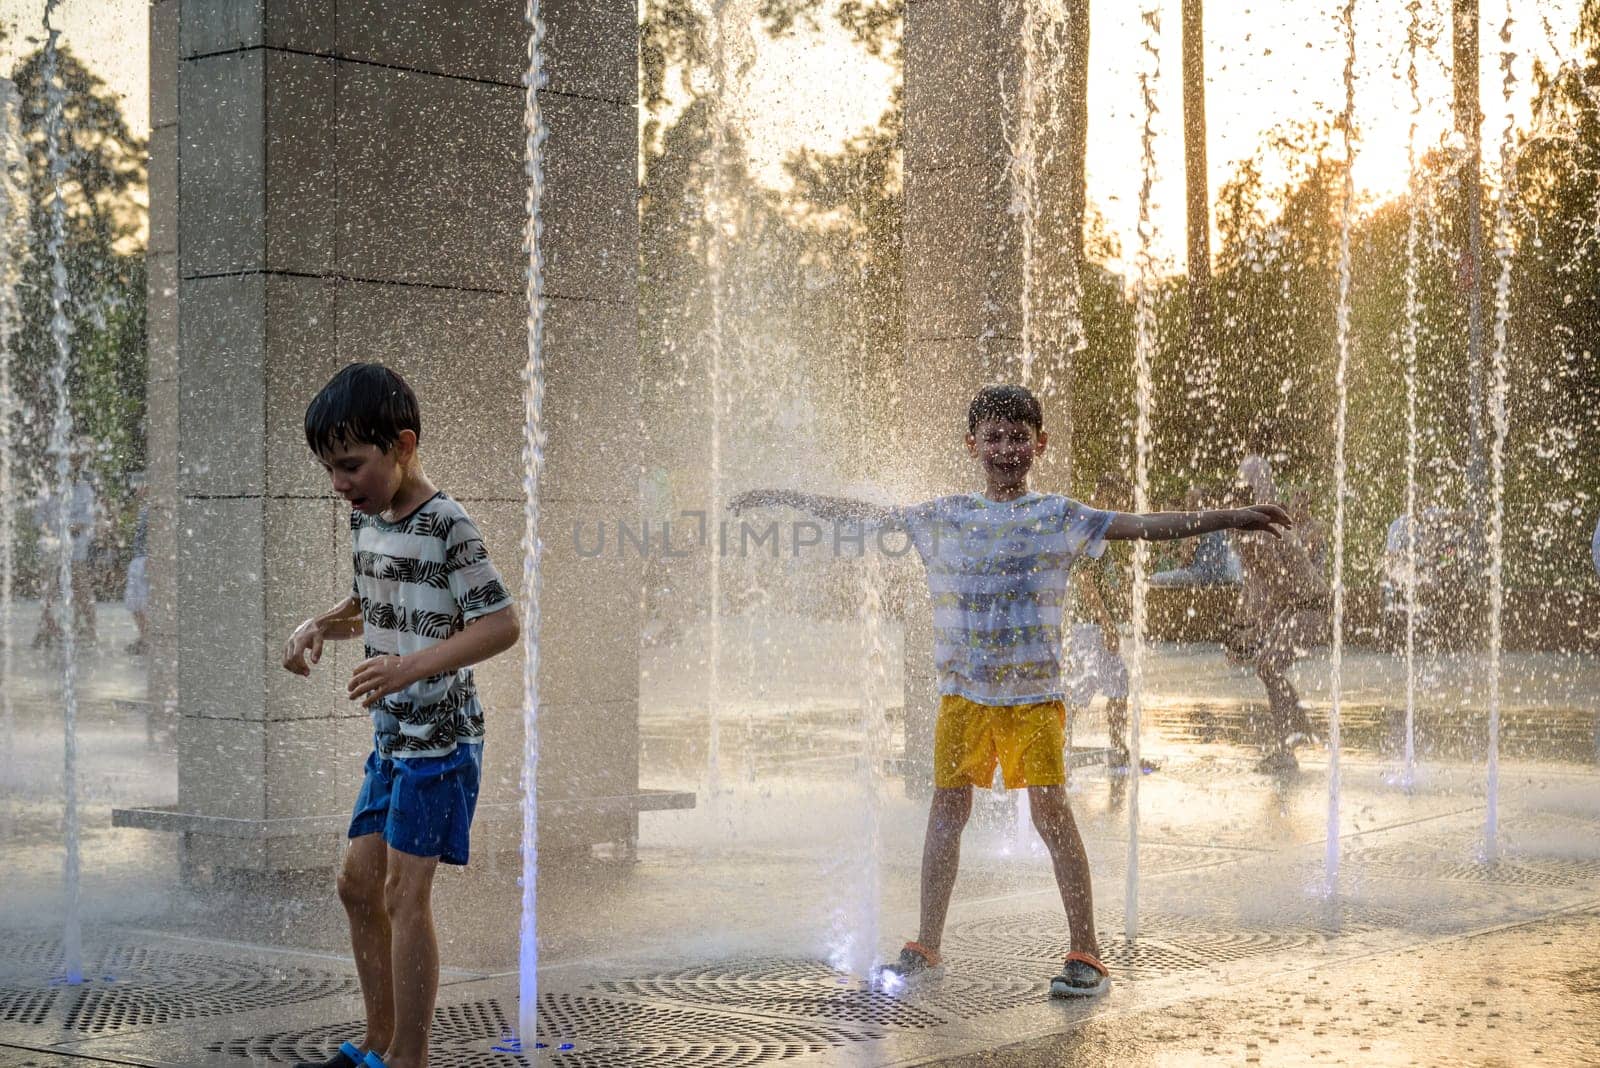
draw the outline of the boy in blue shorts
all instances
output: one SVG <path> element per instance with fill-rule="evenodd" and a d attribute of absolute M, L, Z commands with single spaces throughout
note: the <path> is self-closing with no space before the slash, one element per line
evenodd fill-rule
<path fill-rule="evenodd" d="M 400 375 L 376 363 L 346 365 L 312 400 L 305 415 L 306 442 L 329 475 L 334 491 L 350 503 L 354 580 L 350 597 L 297 627 L 283 651 L 284 668 L 308 676 L 326 641 L 362 638 L 366 652 L 347 685 L 348 697 L 371 710 L 375 738 L 348 832 L 350 841 L 337 887 L 347 913 L 366 1014 L 366 1033 L 358 1043 L 347 1041 L 322 1068 L 423 1068 L 438 984 L 439 958 L 431 910 L 431 886 L 437 863 L 467 864 L 470 826 L 478 793 L 484 722 L 470 666 L 513 647 L 520 630 L 513 603 L 473 521 L 461 506 L 429 482 L 419 459 L 420 413 L 415 395 Z"/>
<path fill-rule="evenodd" d="M 925 564 L 933 603 L 934 653 L 941 693 L 934 747 L 935 790 L 925 837 L 919 933 L 878 976 L 889 987 L 936 972 L 941 967 L 940 942 L 959 864 L 960 837 L 971 810 L 973 786 L 988 788 L 998 766 L 1007 789 L 1028 789 L 1033 821 L 1049 852 L 1068 921 L 1071 951 L 1050 986 L 1054 997 L 1093 997 L 1109 988 L 1109 973 L 1099 958 L 1088 861 L 1065 795 L 1062 611 L 1069 568 L 1079 556 L 1099 557 L 1108 540 L 1169 540 L 1229 529 L 1271 532 L 1290 525 L 1287 512 L 1273 504 L 1231 509 L 1139 515 L 1095 509 L 1060 495 L 1030 492 L 1027 481 L 1031 466 L 1048 444 L 1040 402 L 1022 386 L 1004 385 L 983 388 L 969 405 L 966 445 L 984 475 L 984 492 L 948 496 L 905 508 L 785 491 L 753 491 L 729 503 L 736 510 L 771 504 L 787 504 L 827 520 L 904 528 Z"/>

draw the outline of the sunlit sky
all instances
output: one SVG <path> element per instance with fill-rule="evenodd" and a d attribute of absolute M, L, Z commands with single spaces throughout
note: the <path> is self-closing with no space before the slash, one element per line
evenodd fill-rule
<path fill-rule="evenodd" d="M 1336 19 L 1337 3 L 1312 0 L 1212 0 L 1206 11 L 1209 168 L 1213 196 L 1241 160 L 1255 154 L 1266 131 L 1282 122 L 1333 118 L 1342 106 L 1343 45 Z M 782 183 L 781 159 L 801 144 L 826 151 L 879 117 L 887 98 L 891 73 L 883 62 L 863 54 L 830 19 L 779 42 L 761 38 L 741 91 L 740 109 L 752 127 L 750 145 L 756 172 L 772 184 Z M 1125 0 L 1093 0 L 1088 192 L 1128 251 L 1134 247 L 1141 114 L 1137 87 L 1143 30 L 1136 3 Z M 1358 154 L 1355 175 L 1361 196 L 1377 199 L 1405 188 L 1406 142 L 1411 109 L 1406 81 L 1406 0 L 1358 0 L 1356 8 Z M 148 46 L 146 0 L 67 0 L 57 11 L 64 39 L 123 99 L 131 127 L 142 133 L 148 126 L 147 76 Z M 1179 0 L 1164 0 L 1162 25 L 1155 203 L 1158 253 L 1178 261 L 1184 231 Z M 1571 38 L 1581 0 L 1511 0 L 1517 84 L 1513 108 L 1519 120 L 1526 118 L 1532 57 L 1551 63 L 1574 53 Z M 1423 0 L 1437 42 L 1418 57 L 1424 103 L 1418 137 L 1424 146 L 1436 143 L 1449 129 L 1449 0 Z M 1495 0 L 1482 0 L 1481 63 L 1486 165 L 1494 161 L 1503 120 L 1499 31 L 1508 8 Z M 7 67 L 39 33 L 43 0 L 0 0 L 0 18 L 7 30 L 0 57 Z"/>

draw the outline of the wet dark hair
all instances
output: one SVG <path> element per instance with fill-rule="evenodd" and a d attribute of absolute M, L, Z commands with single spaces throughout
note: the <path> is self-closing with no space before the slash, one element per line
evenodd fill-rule
<path fill-rule="evenodd" d="M 378 363 L 351 363 L 339 371 L 315 396 L 306 409 L 304 426 L 306 441 L 311 450 L 321 456 L 340 445 L 370 444 L 385 452 L 396 444 L 402 431 L 410 430 L 421 440 L 420 410 L 415 393 L 400 374 Z"/>
<path fill-rule="evenodd" d="M 984 420 L 1002 420 L 1026 423 L 1038 431 L 1043 430 L 1043 411 L 1039 400 L 1025 387 L 1012 384 L 984 386 L 972 400 L 968 412 L 968 433 L 975 433 L 978 423 Z"/>

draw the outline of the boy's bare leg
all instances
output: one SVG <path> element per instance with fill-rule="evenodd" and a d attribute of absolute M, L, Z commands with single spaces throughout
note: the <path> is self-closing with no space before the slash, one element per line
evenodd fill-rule
<path fill-rule="evenodd" d="M 1273 663 L 1264 660 L 1258 666 L 1257 673 L 1266 690 L 1269 708 L 1268 727 L 1271 736 L 1265 748 L 1269 753 L 1288 749 L 1285 741 L 1298 710 L 1298 693 L 1284 673 Z"/>
<path fill-rule="evenodd" d="M 1108 697 L 1106 705 L 1108 728 L 1108 744 L 1115 754 L 1120 755 L 1120 765 L 1125 767 L 1130 759 L 1127 735 L 1127 697 Z M 1113 766 L 1118 763 L 1113 757 Z"/>
<path fill-rule="evenodd" d="M 1050 853 L 1059 890 L 1068 919 L 1071 949 L 1099 956 L 1100 951 L 1095 929 L 1090 869 L 1082 841 L 1067 801 L 1064 786 L 1029 786 L 1030 806 L 1035 826 Z"/>
<path fill-rule="evenodd" d="M 1268 752 L 1288 751 L 1287 738 L 1292 731 L 1307 730 L 1297 691 L 1286 675 L 1296 659 L 1295 641 L 1300 622 L 1296 615 L 1284 615 L 1270 628 L 1257 657 L 1256 672 L 1266 691 L 1269 709 L 1270 744 L 1266 748 Z"/>
<path fill-rule="evenodd" d="M 959 865 L 961 835 L 970 814 L 972 802 L 972 787 L 964 786 L 952 788 L 936 788 L 930 808 L 922 862 L 919 943 L 935 952 L 939 947 Z"/>
<path fill-rule="evenodd" d="M 349 920 L 352 945 L 366 1012 L 366 1033 L 359 1044 L 362 1049 L 382 1052 L 390 1043 L 394 1030 L 394 989 L 391 964 L 391 936 L 389 919 L 384 900 L 388 847 L 380 833 L 372 833 L 352 840 L 347 850 L 343 868 L 338 878 L 338 890 Z"/>
<path fill-rule="evenodd" d="M 73 608 L 74 622 L 79 635 L 92 639 L 96 632 L 96 608 L 93 590 L 93 575 L 89 573 L 86 566 L 75 572 L 73 584 Z"/>
<path fill-rule="evenodd" d="M 394 1038 L 382 1056 L 389 1068 L 426 1068 L 429 1033 L 438 988 L 439 956 L 431 908 L 431 886 L 439 858 L 419 857 L 389 849 L 385 898 L 392 934 L 392 947 L 395 1020 Z"/>

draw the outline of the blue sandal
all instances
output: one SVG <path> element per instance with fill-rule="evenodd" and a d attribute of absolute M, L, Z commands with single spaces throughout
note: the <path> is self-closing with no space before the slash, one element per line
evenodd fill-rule
<path fill-rule="evenodd" d="M 362 1068 L 365 1062 L 365 1053 L 351 1042 L 346 1041 L 342 1043 L 337 1052 L 330 1058 L 324 1061 L 316 1062 L 299 1062 L 293 1068 Z"/>

